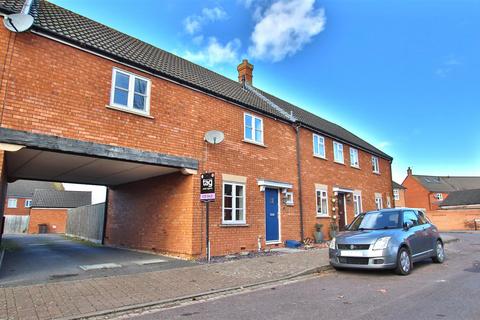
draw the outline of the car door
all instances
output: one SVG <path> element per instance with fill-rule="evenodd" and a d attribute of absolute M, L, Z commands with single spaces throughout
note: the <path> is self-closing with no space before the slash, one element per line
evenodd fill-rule
<path fill-rule="evenodd" d="M 426 218 L 423 212 L 419 211 L 417 211 L 418 218 L 419 224 L 423 229 L 423 234 L 424 240 L 423 251 L 430 251 L 435 249 L 435 245 L 436 239 L 434 228 L 432 224 Z"/>
<path fill-rule="evenodd" d="M 423 230 L 423 227 L 419 225 L 418 217 L 413 210 L 407 210 L 403 212 L 403 223 L 412 222 L 412 227 L 405 231 L 407 233 L 406 237 L 406 241 L 407 241 L 411 249 L 413 258 L 420 255 L 424 250 L 425 246 Z"/>

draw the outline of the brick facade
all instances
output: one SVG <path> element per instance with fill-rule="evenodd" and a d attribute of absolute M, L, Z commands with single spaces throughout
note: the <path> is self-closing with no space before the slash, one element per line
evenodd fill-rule
<path fill-rule="evenodd" d="M 4 210 L 4 214 L 9 215 L 29 215 L 30 213 L 30 207 L 25 207 L 25 203 L 27 200 L 31 200 L 31 198 L 10 197 L 7 197 L 5 200 Z M 13 198 L 17 199 L 17 207 L 15 208 L 8 208 L 8 199 Z"/>
<path fill-rule="evenodd" d="M 300 240 L 300 217 L 296 149 L 296 131 L 292 125 L 245 109 L 208 95 L 31 33 L 13 34 L 0 27 L 0 44 L 6 44 L 13 36 L 15 50 L 8 70 L 3 75 L 4 105 L 1 126 L 8 128 L 179 156 L 184 156 L 200 160 L 200 171 L 214 171 L 217 175 L 217 201 L 211 204 L 210 229 L 213 255 L 257 249 L 258 241 L 265 248 L 265 205 L 264 194 L 258 185 L 258 179 L 266 179 L 293 184 L 294 206 L 280 205 L 281 240 L 293 239 Z M 106 241 L 110 244 L 167 252 L 188 256 L 204 255 L 205 250 L 204 205 L 199 202 L 199 174 L 187 176 L 177 173 L 109 189 Z M 316 218 L 315 184 L 328 185 L 329 202 L 333 196 L 335 186 L 361 191 L 363 211 L 375 209 L 374 194 L 381 193 L 385 207 L 389 196 L 393 204 L 390 161 L 380 158 L 380 174 L 372 173 L 371 154 L 359 149 L 360 169 L 350 167 L 348 145 L 344 144 L 344 166 L 333 162 L 333 139 L 325 137 L 327 160 L 312 157 L 312 131 L 301 127 L 300 134 L 304 228 L 305 237 L 313 237 L 315 223 L 319 222 L 325 225 L 326 239 L 330 218 Z M 150 118 L 107 108 L 109 102 L 113 66 L 151 79 Z M 223 174 L 246 177 L 246 226 L 222 226 L 222 180 Z M 264 125 L 264 147 L 243 141 L 243 118 L 245 112 L 261 117 Z M 206 145 L 203 140 L 205 132 L 213 129 L 225 132 L 225 141 L 218 145 Z M 347 223 L 353 220 L 353 201 L 347 202 Z M 38 220 L 30 221 L 35 227 Z"/>
<path fill-rule="evenodd" d="M 395 189 L 393 190 L 398 190 L 398 196 L 399 196 L 398 200 L 394 200 L 395 207 L 406 207 L 405 196 L 405 189 L 398 188 L 400 189 Z"/>
<path fill-rule="evenodd" d="M 30 218 L 29 222 L 28 233 L 33 234 L 39 233 L 39 224 L 47 224 L 47 233 L 65 233 L 66 226 L 67 220 L 67 213 L 68 209 L 61 208 L 57 209 L 46 209 L 32 208 L 30 212 Z"/>

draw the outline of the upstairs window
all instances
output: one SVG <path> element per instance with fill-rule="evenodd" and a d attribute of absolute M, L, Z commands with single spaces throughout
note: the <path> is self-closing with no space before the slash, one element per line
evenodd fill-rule
<path fill-rule="evenodd" d="M 17 199 L 15 198 L 12 198 L 8 199 L 8 202 L 7 207 L 10 208 L 17 208 Z"/>
<path fill-rule="evenodd" d="M 333 143 L 334 153 L 334 161 L 340 163 L 344 163 L 343 144 L 334 141 Z"/>
<path fill-rule="evenodd" d="M 359 161 L 358 150 L 354 148 L 350 147 L 350 165 L 353 167 L 359 168 Z"/>
<path fill-rule="evenodd" d="M 375 173 L 380 173 L 379 165 L 379 161 L 377 157 L 373 156 L 372 157 L 372 171 Z"/>
<path fill-rule="evenodd" d="M 400 196 L 399 189 L 393 189 L 393 193 L 394 199 L 395 201 L 399 201 L 400 200 Z"/>
<path fill-rule="evenodd" d="M 441 201 L 443 200 L 443 194 L 441 193 L 436 193 L 435 195 L 435 199 Z"/>
<path fill-rule="evenodd" d="M 25 199 L 25 208 L 30 208 L 32 205 L 32 201 L 31 199 L 27 199 L 26 201 Z"/>
<path fill-rule="evenodd" d="M 244 140 L 250 142 L 256 143 L 259 144 L 263 144 L 263 121 L 261 118 L 254 116 L 250 114 L 244 114 Z"/>
<path fill-rule="evenodd" d="M 114 68 L 113 70 L 112 83 L 112 88 L 110 106 L 117 107 L 140 113 L 148 114 L 149 110 L 150 88 L 150 82 L 149 80 L 131 73 Z"/>
<path fill-rule="evenodd" d="M 320 157 L 322 158 L 326 158 L 325 149 L 325 141 L 324 137 L 314 134 L 313 135 L 313 148 L 314 156 Z"/>

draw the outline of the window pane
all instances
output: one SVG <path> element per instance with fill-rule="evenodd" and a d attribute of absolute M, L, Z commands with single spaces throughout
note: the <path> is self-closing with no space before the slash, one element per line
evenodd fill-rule
<path fill-rule="evenodd" d="M 232 219 L 232 209 L 224 209 L 224 220 L 227 221 L 231 221 Z"/>
<path fill-rule="evenodd" d="M 236 196 L 238 197 L 242 197 L 243 195 L 243 186 L 236 186 Z"/>
<path fill-rule="evenodd" d="M 134 98 L 133 107 L 136 109 L 140 110 L 144 110 L 145 108 L 145 97 L 141 95 L 137 94 L 134 94 Z"/>
<path fill-rule="evenodd" d="M 232 197 L 230 197 L 226 196 L 224 199 L 224 207 L 227 208 L 232 208 Z"/>
<path fill-rule="evenodd" d="M 136 78 L 135 81 L 135 92 L 138 93 L 145 95 L 146 95 L 147 82 L 143 80 Z"/>
<path fill-rule="evenodd" d="M 243 207 L 243 197 L 236 197 L 236 199 L 235 204 L 237 209 L 242 209 Z"/>
<path fill-rule="evenodd" d="M 237 209 L 236 212 L 236 220 L 238 221 L 242 221 L 244 220 L 243 215 L 243 209 Z"/>
<path fill-rule="evenodd" d="M 262 130 L 262 120 L 258 118 L 255 118 L 255 129 L 258 130 Z"/>
<path fill-rule="evenodd" d="M 228 184 L 225 184 L 224 187 L 224 194 L 227 195 L 231 196 L 232 194 L 232 185 Z"/>
<path fill-rule="evenodd" d="M 313 137 L 314 149 L 314 153 L 315 155 L 319 155 L 318 137 L 319 136 L 315 136 Z"/>
<path fill-rule="evenodd" d="M 129 86 L 129 76 L 120 72 L 117 71 L 116 73 L 115 86 L 118 87 L 128 90 Z"/>
<path fill-rule="evenodd" d="M 255 130 L 255 141 L 260 142 L 262 142 L 262 134 L 260 130 Z"/>
<path fill-rule="evenodd" d="M 253 135 L 252 131 L 253 132 L 252 128 L 246 127 L 245 128 L 245 138 L 251 140 L 253 140 Z"/>
<path fill-rule="evenodd" d="M 128 96 L 128 91 L 126 91 L 122 89 L 115 88 L 114 95 L 114 103 L 121 105 L 127 106 Z"/>
<path fill-rule="evenodd" d="M 322 198 L 322 214 L 327 214 L 327 200 L 326 198 Z"/>
<path fill-rule="evenodd" d="M 245 115 L 245 125 L 246 127 L 250 127 L 251 129 L 252 125 L 252 117 L 249 115 Z"/>

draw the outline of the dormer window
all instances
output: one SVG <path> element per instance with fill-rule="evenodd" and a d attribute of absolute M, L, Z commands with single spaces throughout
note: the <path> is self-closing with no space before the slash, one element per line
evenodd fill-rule
<path fill-rule="evenodd" d="M 128 111 L 145 114 L 149 114 L 150 86 L 150 81 L 147 79 L 126 71 L 121 70 L 114 68 L 113 71 L 112 81 L 111 98 L 110 105 L 118 108 L 125 109 Z"/>

